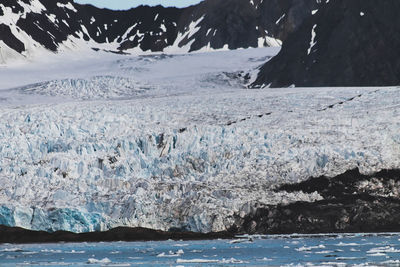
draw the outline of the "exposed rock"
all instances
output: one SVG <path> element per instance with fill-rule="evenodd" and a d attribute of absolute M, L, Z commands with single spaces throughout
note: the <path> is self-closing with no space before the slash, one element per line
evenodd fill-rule
<path fill-rule="evenodd" d="M 4 24 L 0 24 L 0 41 L 2 41 L 8 46 L 14 50 L 19 53 L 23 52 L 25 49 L 25 47 L 23 43 L 13 35 L 9 27 L 6 27 L 8 26 Z"/>
<path fill-rule="evenodd" d="M 238 227 L 231 230 L 241 233 L 262 234 L 318 233 L 357 232 L 383 232 L 400 230 L 400 199 L 398 193 L 398 187 L 400 180 L 400 170 L 385 170 L 373 175 L 361 175 L 357 169 L 332 178 L 325 177 L 313 178 L 297 184 L 289 184 L 281 186 L 277 190 L 291 192 L 299 191 L 308 192 L 318 192 L 325 199 L 314 202 L 297 202 L 286 205 L 269 206 L 261 208 L 243 219 L 239 219 Z"/>
<path fill-rule="evenodd" d="M 143 228 L 136 228 L 120 227 L 104 232 L 94 232 L 78 234 L 64 231 L 59 231 L 52 233 L 41 231 L 33 231 L 15 227 L 8 227 L 0 225 L 0 243 L 41 243 L 64 242 L 102 242 L 125 241 L 129 242 L 136 241 L 159 241 L 171 239 L 176 240 L 198 240 L 222 238 L 233 238 L 232 234 L 227 232 L 211 233 L 206 234 L 189 232 L 183 232 L 173 231 L 167 232 L 159 231 Z"/>
<path fill-rule="evenodd" d="M 393 0 L 382 1 L 364 0 L 337 0 L 324 2 L 313 16 L 307 18 L 301 26 L 285 42 L 280 53 L 262 67 L 258 77 L 251 87 L 285 87 L 293 85 L 297 87 L 330 86 L 387 86 L 400 84 L 400 40 L 399 36 L 400 28 L 400 19 L 398 15 L 400 8 L 400 2 Z"/>
<path fill-rule="evenodd" d="M 198 21 L 199 30 L 193 34 L 189 35 L 182 39 L 179 45 L 185 45 L 192 42 L 190 50 L 194 51 L 207 46 L 214 49 L 223 48 L 225 44 L 231 49 L 252 47 L 265 46 L 277 46 L 282 41 L 286 40 L 288 34 L 298 28 L 306 17 L 311 16 L 311 11 L 318 6 L 315 0 L 267 0 L 263 1 L 257 0 L 252 1 L 246 0 L 206 0 L 195 6 L 189 8 L 184 11 L 178 28 L 179 32 L 184 32 L 190 23 L 194 21 Z"/>

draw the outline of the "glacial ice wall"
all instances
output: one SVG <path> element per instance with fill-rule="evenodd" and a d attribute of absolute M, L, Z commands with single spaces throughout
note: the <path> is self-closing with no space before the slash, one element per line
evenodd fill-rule
<path fill-rule="evenodd" d="M 201 94 L 194 93 L 185 95 L 148 98 L 125 101 L 104 101 L 33 106 L 0 109 L 0 195 L 0 224 L 52 231 L 61 229 L 77 232 L 104 230 L 121 225 L 146 227 L 165 230 L 176 228 L 203 232 L 224 230 L 233 224 L 234 215 L 244 216 L 257 207 L 267 204 L 286 203 L 299 200 L 310 201 L 321 199 L 318 194 L 277 193 L 272 190 L 277 184 L 306 179 L 311 176 L 336 175 L 357 166 L 365 173 L 385 168 L 400 168 L 400 151 L 399 88 L 334 88 L 302 89 L 293 88 L 276 90 L 239 90 Z"/>

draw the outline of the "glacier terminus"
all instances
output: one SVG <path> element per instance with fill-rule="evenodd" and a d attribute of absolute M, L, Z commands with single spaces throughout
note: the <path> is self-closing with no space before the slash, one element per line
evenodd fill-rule
<path fill-rule="evenodd" d="M 104 52 L 66 53 L 34 60 L 28 64 L 7 66 L 0 68 L 0 224 L 36 230 L 84 232 L 106 230 L 120 226 L 141 227 L 163 230 L 177 229 L 199 232 L 221 231 L 229 229 L 238 220 L 266 205 L 317 201 L 323 198 L 318 192 L 287 192 L 275 190 L 279 185 L 304 181 L 309 178 L 324 175 L 331 177 L 357 167 L 364 174 L 400 167 L 400 122 L 399 118 L 400 88 L 392 87 L 247 89 L 246 85 L 254 81 L 259 66 L 279 52 L 279 48 L 254 48 L 241 50 L 183 54 L 153 54 L 138 56 L 117 55 Z"/>

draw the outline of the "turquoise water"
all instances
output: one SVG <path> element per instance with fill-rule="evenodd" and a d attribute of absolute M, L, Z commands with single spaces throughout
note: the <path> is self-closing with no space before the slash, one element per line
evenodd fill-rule
<path fill-rule="evenodd" d="M 296 265 L 338 266 L 355 265 L 371 265 L 375 264 L 388 265 L 400 265 L 400 234 L 394 234 L 305 235 L 259 236 L 243 236 L 234 240 L 186 241 L 136 242 L 88 243 L 27 244 L 22 245 L 8 244 L 0 244 L 0 266 L 34 265 L 39 266 L 57 266 L 61 265 L 80 266 L 86 265 L 97 266 L 196 266 L 204 265 L 209 266 L 273 266 Z"/>

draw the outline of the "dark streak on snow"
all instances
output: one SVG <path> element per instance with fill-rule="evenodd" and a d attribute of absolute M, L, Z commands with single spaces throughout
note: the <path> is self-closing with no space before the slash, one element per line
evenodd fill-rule
<path fill-rule="evenodd" d="M 330 105 L 324 108 L 318 110 L 316 110 L 320 112 L 321 111 L 325 111 L 329 109 L 333 109 L 335 106 L 342 105 L 346 103 L 350 102 L 358 98 L 360 98 L 364 95 L 363 94 L 359 94 L 357 95 L 342 101 L 340 101 L 336 103 Z M 369 94 L 372 94 L 377 92 L 380 90 L 376 90 L 372 92 L 367 93 Z"/>
<path fill-rule="evenodd" d="M 225 125 L 230 126 L 234 124 L 248 120 L 249 120 L 255 117 L 261 118 L 265 116 L 268 116 L 272 114 L 271 112 L 267 112 L 267 113 L 257 115 L 249 116 L 246 117 L 235 121 L 230 121 Z"/>

